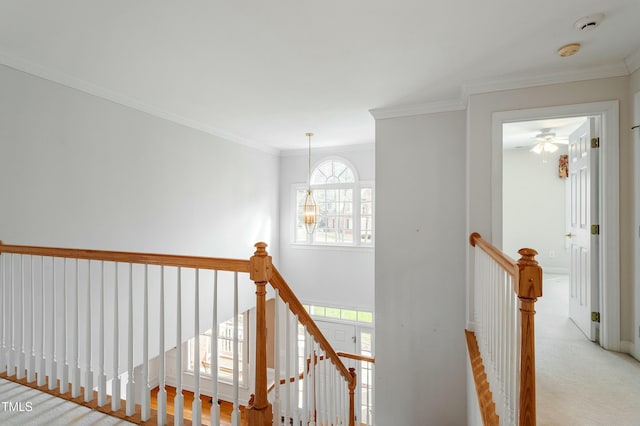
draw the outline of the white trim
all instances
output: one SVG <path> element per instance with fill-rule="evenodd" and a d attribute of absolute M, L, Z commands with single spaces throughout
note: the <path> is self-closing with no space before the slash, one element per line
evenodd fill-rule
<path fill-rule="evenodd" d="M 375 143 L 361 143 L 363 144 L 318 147 L 312 147 L 312 153 L 314 156 L 321 155 L 329 156 L 339 154 L 348 154 L 352 152 L 365 151 L 375 151 Z M 284 149 L 280 151 L 280 157 L 308 156 L 308 148 L 303 148 L 297 149 Z"/>
<path fill-rule="evenodd" d="M 602 115 L 602 133 L 603 141 L 600 154 L 599 191 L 607 194 L 606 198 L 601 197 L 600 210 L 600 277 L 601 345 L 606 349 L 620 351 L 620 267 L 619 225 L 619 100 L 499 112 L 493 112 L 492 117 L 492 241 L 498 247 L 502 247 L 502 123 L 539 119 L 588 115 Z"/>
<path fill-rule="evenodd" d="M 163 110 L 135 99 L 81 79 L 72 75 L 50 69 L 35 63 L 0 52 L 0 64 L 5 66 L 52 82 L 134 109 L 165 120 L 221 138 L 225 140 L 247 146 L 271 154 L 278 155 L 280 151 L 274 147 L 241 137 L 211 126 L 196 120 L 190 119 L 171 112 Z"/>
<path fill-rule="evenodd" d="M 620 352 L 628 354 L 633 354 L 634 347 L 634 343 L 630 341 L 626 341 L 622 340 L 620 343 Z"/>
<path fill-rule="evenodd" d="M 629 74 L 631 74 L 640 69 L 640 48 L 628 56 L 624 60 L 628 70 Z"/>
<path fill-rule="evenodd" d="M 634 190 L 634 224 L 632 232 L 632 236 L 634 252 L 634 283 L 633 287 L 635 296 L 634 311 L 634 325 L 632 331 L 633 340 L 635 341 L 634 356 L 640 360 L 640 185 L 636 184 Z M 633 129 L 633 141 L 634 161 L 633 172 L 634 178 L 633 182 L 637 183 L 640 182 L 640 128 Z M 634 94 L 633 105 L 632 126 L 640 125 L 640 90 Z"/>
<path fill-rule="evenodd" d="M 462 90 L 464 100 L 471 95 L 505 90 L 518 89 L 548 85 L 588 80 L 623 76 L 630 75 L 627 66 L 623 61 L 615 63 L 577 69 L 573 68 L 572 69 L 538 73 L 529 75 L 472 82 L 463 85 Z"/>
<path fill-rule="evenodd" d="M 466 109 L 466 98 L 462 99 L 455 99 L 427 102 L 419 104 L 393 107 L 379 108 L 368 110 L 376 120 L 400 117 L 411 116 L 444 112 L 458 111 Z"/>
<path fill-rule="evenodd" d="M 566 69 L 546 72 L 492 79 L 487 79 L 469 82 L 462 84 L 460 90 L 462 95 L 458 98 L 434 101 L 418 104 L 371 109 L 369 111 L 376 120 L 453 111 L 465 110 L 467 106 L 470 95 L 507 90 L 518 89 L 596 79 L 626 76 L 631 74 L 640 67 L 640 49 L 622 61 L 608 64 L 587 67 Z"/>

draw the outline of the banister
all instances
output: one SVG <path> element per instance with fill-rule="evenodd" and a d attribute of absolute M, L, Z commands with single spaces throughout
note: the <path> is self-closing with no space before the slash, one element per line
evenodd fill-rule
<path fill-rule="evenodd" d="M 281 299 L 285 302 L 289 304 L 290 309 L 294 314 L 298 316 L 298 320 L 306 327 L 309 332 L 316 340 L 339 371 L 348 383 L 350 384 L 356 380 L 352 374 L 347 368 L 326 339 L 309 314 L 304 308 L 302 304 L 293 292 L 275 266 L 273 268 L 273 276 L 269 282 L 274 288 L 279 290 Z"/>
<path fill-rule="evenodd" d="M 337 352 L 337 356 L 341 357 L 355 360 L 367 362 L 374 364 L 375 364 L 375 358 L 362 355 L 355 354 L 343 352 Z"/>
<path fill-rule="evenodd" d="M 53 257 L 118 262 L 139 264 L 160 265 L 200 269 L 219 270 L 248 273 L 250 268 L 249 260 L 204 257 L 196 256 L 174 255 L 128 252 L 62 248 L 57 248 L 33 246 L 8 245 L 0 241 L 0 253 L 7 253 Z"/>
<path fill-rule="evenodd" d="M 518 424 L 522 426 L 534 426 L 536 422 L 536 391 L 535 368 L 535 335 L 534 328 L 535 303 L 538 297 L 542 297 L 542 270 L 535 258 L 537 251 L 529 248 L 519 249 L 520 259 L 516 262 L 490 243 L 482 238 L 480 234 L 473 232 L 468 239 L 472 246 L 478 247 L 512 277 L 513 289 L 519 301 L 520 327 L 520 349 L 519 370 L 520 376 L 518 393 L 519 397 Z"/>
<path fill-rule="evenodd" d="M 475 232 L 470 235 L 469 242 L 474 247 L 478 246 L 489 256 L 495 261 L 508 273 L 514 278 L 517 278 L 519 269 L 515 261 L 489 242 L 482 238 L 480 234 Z"/>

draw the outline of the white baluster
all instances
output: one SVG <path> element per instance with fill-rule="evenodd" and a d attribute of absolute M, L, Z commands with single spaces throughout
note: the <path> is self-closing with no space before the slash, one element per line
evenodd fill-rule
<path fill-rule="evenodd" d="M 60 385 L 60 394 L 66 394 L 69 390 L 69 367 L 67 361 L 67 337 L 66 333 L 67 325 L 67 297 L 66 292 L 67 270 L 67 264 L 66 259 L 63 258 L 63 278 L 61 291 L 63 300 L 62 305 L 62 325 L 59 326 L 62 342 L 60 346 L 60 356 L 59 358 L 62 364 L 61 368 Z"/>
<path fill-rule="evenodd" d="M 291 319 L 290 317 L 291 313 L 288 302 L 285 305 L 285 408 L 284 419 L 285 425 L 289 425 L 291 417 L 291 386 L 289 378 L 292 376 L 291 371 Z"/>
<path fill-rule="evenodd" d="M 25 297 L 24 261 L 23 263 L 24 255 L 19 255 L 20 263 L 20 290 L 18 293 L 18 298 L 19 300 L 17 305 L 20 310 L 19 314 L 17 336 L 18 340 L 17 347 L 19 348 L 19 352 L 17 356 L 17 368 L 16 379 L 24 379 L 25 375 L 25 359 L 24 336 L 24 319 L 25 307 L 24 305 Z"/>
<path fill-rule="evenodd" d="M 111 405 L 112 411 L 118 411 L 121 407 L 121 381 L 119 375 L 119 302 L 118 289 L 119 285 L 118 268 L 119 263 L 115 263 L 115 271 L 114 294 L 113 303 L 114 309 L 113 332 L 113 368 L 112 391 Z"/>
<path fill-rule="evenodd" d="M 181 426 L 183 423 L 183 416 L 184 398 L 182 392 L 182 336 L 181 329 L 182 325 L 181 318 L 181 268 L 178 268 L 178 276 L 176 300 L 176 377 L 176 394 L 174 400 L 174 426 Z"/>
<path fill-rule="evenodd" d="M 309 359 L 308 342 L 308 336 L 306 326 L 303 326 L 303 349 L 302 384 L 302 393 L 301 410 L 302 414 L 301 416 L 301 420 L 304 424 L 308 424 L 309 420 L 308 399 L 308 388 L 309 376 L 307 368 L 307 359 Z"/>
<path fill-rule="evenodd" d="M 50 368 L 48 382 L 48 390 L 54 390 L 57 386 L 57 374 L 58 372 L 56 356 L 57 345 L 56 338 L 57 340 L 56 319 L 57 314 L 56 291 L 56 259 L 52 257 L 52 296 L 51 301 L 52 307 L 51 311 L 50 336 L 50 347 L 49 351 L 50 357 Z"/>
<path fill-rule="evenodd" d="M 295 425 L 299 425 L 299 384 L 300 386 L 299 377 L 299 373 L 300 369 L 299 364 L 299 357 L 298 334 L 298 319 L 297 315 L 293 315 L 293 320 L 294 327 L 292 337 L 294 341 L 293 344 L 294 354 L 293 352 L 294 367 L 294 371 L 293 371 L 295 379 L 293 385 L 293 421 Z"/>
<path fill-rule="evenodd" d="M 81 373 L 79 347 L 79 271 L 79 264 L 78 259 L 75 259 L 74 301 L 73 310 L 73 327 L 74 327 L 72 339 L 74 361 L 72 371 L 72 398 L 79 398 L 81 391 Z"/>
<path fill-rule="evenodd" d="M 148 334 L 148 265 L 145 263 L 144 272 L 143 305 L 143 338 L 142 342 L 143 348 L 142 358 L 143 362 L 142 368 L 141 401 L 141 417 L 142 421 L 146 421 L 150 419 L 151 415 L 150 410 L 150 398 L 149 373 Z"/>
<path fill-rule="evenodd" d="M 107 378 L 105 374 L 104 365 L 105 339 L 105 329 L 104 294 L 104 261 L 101 261 L 101 278 L 100 283 L 99 306 L 99 316 L 98 357 L 98 406 L 102 407 L 107 404 L 106 397 L 106 386 Z"/>
<path fill-rule="evenodd" d="M 5 261 L 8 255 L 3 255 L 0 252 L 0 283 L 1 287 L 0 292 L 1 299 L 0 300 L 0 373 L 7 372 L 7 347 L 5 326 L 8 322 L 5 320 L 7 300 L 5 272 Z"/>
<path fill-rule="evenodd" d="M 317 408 L 316 399 L 317 391 L 316 387 L 317 379 L 317 366 L 316 357 L 318 353 L 316 349 L 316 345 L 314 340 L 312 336 L 309 336 L 310 340 L 309 348 L 311 357 L 310 365 L 309 386 L 309 407 L 310 415 L 309 426 L 316 426 L 317 412 Z"/>
<path fill-rule="evenodd" d="M 35 343 L 36 326 L 35 313 L 36 309 L 35 302 L 35 287 L 34 283 L 35 279 L 34 274 L 34 260 L 33 256 L 30 256 L 30 308 L 29 323 L 28 327 L 29 331 L 28 351 L 27 374 L 27 381 L 32 384 L 35 380 Z M 1 334 L 2 322 L 0 317 L 0 332 Z M 0 364 L 0 370 L 3 368 Z"/>
<path fill-rule="evenodd" d="M 240 426 L 239 395 L 239 358 L 238 325 L 238 318 L 239 314 L 238 309 L 238 274 L 236 271 L 234 274 L 234 329 L 233 352 L 233 364 L 234 368 L 233 377 L 233 400 L 232 423 L 233 426 Z"/>
<path fill-rule="evenodd" d="M 280 317 L 281 303 L 278 289 L 275 290 L 274 319 L 274 382 L 274 398 L 272 406 L 274 421 L 279 424 L 281 416 L 280 385 L 280 380 L 281 376 L 280 369 L 280 329 L 279 331 L 280 323 Z"/>
<path fill-rule="evenodd" d="M 217 269 L 214 273 L 213 303 L 211 343 L 210 350 L 211 354 L 210 367 L 212 378 L 212 403 L 210 411 L 211 423 L 214 426 L 220 426 L 220 406 L 218 400 L 218 335 L 218 323 L 217 319 L 218 309 L 218 273 Z"/>
<path fill-rule="evenodd" d="M 15 375 L 15 323 L 13 315 L 13 307 L 15 302 L 14 297 L 14 254 L 7 255 L 9 259 L 9 272 L 10 276 L 9 295 L 9 301 L 7 310 L 9 327 L 8 328 L 8 335 L 7 337 L 9 341 L 8 347 L 7 364 L 7 376 L 11 376 Z"/>
<path fill-rule="evenodd" d="M 84 399 L 85 402 L 89 402 L 93 400 L 93 374 L 91 362 L 92 361 L 91 346 L 91 337 L 92 333 L 91 328 L 91 319 L 92 315 L 91 310 L 91 262 L 89 259 L 87 269 L 87 281 L 86 285 L 87 289 L 86 295 L 85 318 L 86 329 L 85 340 L 85 376 Z"/>
<path fill-rule="evenodd" d="M 194 300 L 194 353 L 196 358 L 194 360 L 194 397 L 192 405 L 192 425 L 197 426 L 201 425 L 202 402 L 200 398 L 200 348 L 199 305 L 199 279 L 200 273 L 199 269 L 196 269 Z"/>
<path fill-rule="evenodd" d="M 37 382 L 38 386 L 46 386 L 46 365 L 45 346 L 46 330 L 45 299 L 45 262 L 44 257 L 41 257 L 41 293 L 40 302 L 41 322 L 40 355 L 41 355 Z"/>
<path fill-rule="evenodd" d="M 165 310 L 164 291 L 165 287 L 164 278 L 164 264 L 161 268 L 160 291 L 159 320 L 159 390 L 157 394 L 157 422 L 158 426 L 164 426 L 166 422 L 167 396 L 165 386 Z"/>
<path fill-rule="evenodd" d="M 126 396 L 125 411 L 127 416 L 132 416 L 135 412 L 135 387 L 134 376 L 133 353 L 133 303 L 133 292 L 132 288 L 133 284 L 133 268 L 132 264 L 129 264 L 128 293 L 128 321 L 127 326 L 128 330 L 127 361 L 128 374 L 126 390 Z"/>

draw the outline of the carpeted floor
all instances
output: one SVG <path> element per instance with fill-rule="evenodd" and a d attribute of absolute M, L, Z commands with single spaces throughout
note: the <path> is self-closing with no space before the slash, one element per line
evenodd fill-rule
<path fill-rule="evenodd" d="M 537 415 L 538 425 L 581 426 L 623 426 L 640 425 L 640 363 L 628 355 L 606 351 L 596 344 L 588 340 L 569 318 L 569 294 L 568 277 L 564 275 L 544 275 L 543 296 L 536 304 L 536 358 L 537 380 Z"/>
<path fill-rule="evenodd" d="M 132 425 L 130 423 L 96 411 L 92 411 L 88 408 L 50 395 L 39 391 L 4 379 L 0 379 L 0 425 L 22 426 L 26 425 L 35 426 L 65 426 L 76 425 L 80 426 L 89 425 L 109 426 L 116 425 Z"/>

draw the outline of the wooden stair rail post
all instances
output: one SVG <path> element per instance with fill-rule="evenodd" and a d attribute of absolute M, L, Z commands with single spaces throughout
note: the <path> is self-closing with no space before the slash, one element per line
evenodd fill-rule
<path fill-rule="evenodd" d="M 355 390 L 357 386 L 357 377 L 355 368 L 349 368 L 349 372 L 352 378 L 348 384 L 349 398 L 349 426 L 355 426 Z"/>
<path fill-rule="evenodd" d="M 542 297 L 542 269 L 534 258 L 538 254 L 534 249 L 524 248 L 517 251 L 521 256 L 517 263 L 519 271 L 519 277 L 516 291 L 520 301 L 521 323 L 521 351 L 520 374 L 519 419 L 519 426 L 536 426 L 536 398 L 535 375 L 535 360 L 534 307 L 538 297 Z"/>
<path fill-rule="evenodd" d="M 256 337 L 255 396 L 251 405 L 246 411 L 248 414 L 248 424 L 251 426 L 271 426 L 273 418 L 272 405 L 268 402 L 267 395 L 267 339 L 266 316 L 266 286 L 272 275 L 272 258 L 268 254 L 266 250 L 267 244 L 263 242 L 259 242 L 255 244 L 256 250 L 254 254 L 250 259 L 250 279 L 255 282 L 256 288 Z"/>

